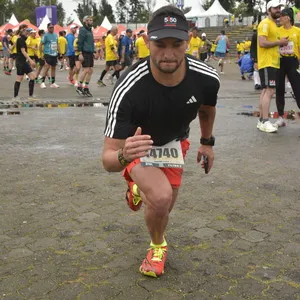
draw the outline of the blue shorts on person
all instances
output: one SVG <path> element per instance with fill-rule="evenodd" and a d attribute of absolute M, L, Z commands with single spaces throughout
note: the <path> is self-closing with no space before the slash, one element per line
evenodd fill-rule
<path fill-rule="evenodd" d="M 214 54 L 215 57 L 225 58 L 225 54 L 227 53 L 217 52 L 217 50 Z"/>

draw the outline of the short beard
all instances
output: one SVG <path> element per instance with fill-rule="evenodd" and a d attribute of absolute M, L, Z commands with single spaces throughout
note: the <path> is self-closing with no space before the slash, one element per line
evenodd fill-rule
<path fill-rule="evenodd" d="M 271 11 L 271 17 L 276 20 L 280 17 L 280 12 L 278 13 L 272 13 Z"/>
<path fill-rule="evenodd" d="M 154 64 L 159 71 L 165 74 L 171 74 L 177 71 L 178 69 L 181 65 L 184 59 L 185 58 L 181 59 L 173 69 L 165 69 L 161 68 L 160 63 L 163 61 L 157 62 L 156 60 L 152 59 L 153 64 Z"/>

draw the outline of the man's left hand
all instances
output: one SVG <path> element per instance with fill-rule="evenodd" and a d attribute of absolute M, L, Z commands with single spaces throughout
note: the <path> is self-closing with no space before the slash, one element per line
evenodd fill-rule
<path fill-rule="evenodd" d="M 211 167 L 212 169 L 214 158 L 214 154 L 212 146 L 201 145 L 198 150 L 197 157 L 197 163 L 199 163 L 201 162 L 201 167 L 204 168 L 204 162 L 202 161 L 201 160 L 202 156 L 205 155 L 208 157 L 208 172 L 209 174 Z"/>

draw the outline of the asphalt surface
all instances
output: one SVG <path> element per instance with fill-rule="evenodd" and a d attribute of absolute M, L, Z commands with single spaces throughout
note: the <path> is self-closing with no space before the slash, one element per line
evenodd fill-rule
<path fill-rule="evenodd" d="M 253 90 L 253 82 L 240 80 L 237 66 L 233 63 L 225 65 L 225 73 L 222 77 L 214 133 L 216 137 L 215 164 L 210 174 L 206 175 L 196 163 L 196 151 L 199 144 L 199 127 L 197 119 L 191 125 L 191 147 L 186 160 L 184 177 L 178 200 L 170 217 L 167 233 L 169 253 L 164 276 L 158 279 L 148 278 L 138 273 L 138 268 L 149 246 L 149 237 L 143 218 L 143 209 L 136 213 L 129 210 L 124 199 L 126 184 L 118 173 L 106 173 L 101 163 L 106 106 L 61 108 L 32 107 L 0 108 L 3 113 L 0 118 L 0 299 L 194 299 L 274 299 L 283 300 L 300 299 L 300 160 L 300 124 L 291 120 L 275 134 L 261 133 L 256 128 L 256 118 L 238 114 L 257 110 L 259 93 Z M 62 88 L 41 90 L 37 84 L 36 93 L 42 101 L 55 101 L 60 103 L 81 101 L 73 87 L 68 85 L 65 72 L 58 72 L 57 82 Z M 95 83 L 104 66 L 97 65 L 90 88 L 95 98 L 88 100 L 98 103 L 108 99 L 113 86 L 98 88 Z M 6 103 L 12 96 L 14 78 L 0 74 L 1 101 Z M 292 98 L 287 97 L 287 110 L 296 109 L 296 104 Z M 25 81 L 21 88 L 20 96 L 26 99 L 28 88 Z M 20 115 L 8 115 L 9 111 L 19 111 Z M 273 100 L 271 110 L 275 111 L 275 104 Z"/>

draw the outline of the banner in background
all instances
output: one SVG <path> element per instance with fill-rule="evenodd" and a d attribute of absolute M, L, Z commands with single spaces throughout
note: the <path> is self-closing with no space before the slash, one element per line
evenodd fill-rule
<path fill-rule="evenodd" d="M 53 25 L 57 24 L 57 7 L 55 6 L 40 6 L 42 7 L 38 7 L 35 9 L 36 13 L 36 23 L 38 28 L 44 17 L 47 15 Z"/>

